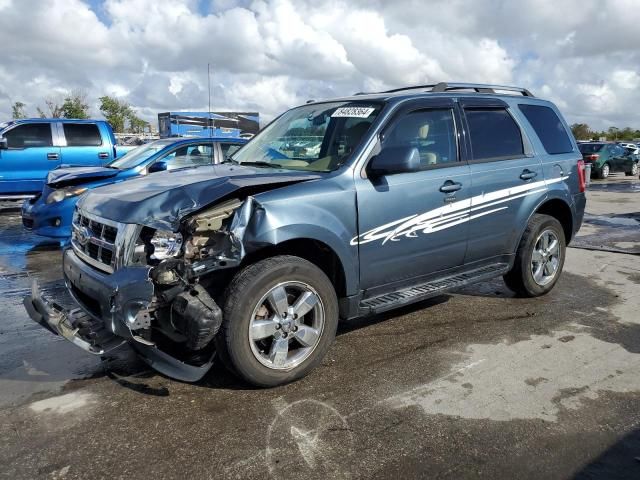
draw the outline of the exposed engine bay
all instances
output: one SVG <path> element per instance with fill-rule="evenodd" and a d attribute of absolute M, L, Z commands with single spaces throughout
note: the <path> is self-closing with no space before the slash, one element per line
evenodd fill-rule
<path fill-rule="evenodd" d="M 154 242 L 154 230 L 146 228 L 141 232 L 139 243 L 143 244 L 145 260 L 151 267 L 149 275 L 154 287 L 154 299 L 148 307 L 137 314 L 134 322 L 129 324 L 135 339 L 144 342 L 156 343 L 166 339 L 183 346 L 190 352 L 201 352 L 209 346 L 222 324 L 222 311 L 212 296 L 212 292 L 222 293 L 221 285 L 213 285 L 215 278 L 206 278 L 211 272 L 238 267 L 244 254 L 242 242 L 237 233 L 241 222 L 235 217 L 243 203 L 253 204 L 253 199 L 249 197 L 243 202 L 236 198 L 230 199 L 187 219 L 183 224 L 180 232 L 162 242 Z M 158 340 L 158 333 L 166 338 Z M 140 244 L 135 249 L 141 254 Z M 158 247 L 162 248 L 162 253 L 158 254 Z"/>

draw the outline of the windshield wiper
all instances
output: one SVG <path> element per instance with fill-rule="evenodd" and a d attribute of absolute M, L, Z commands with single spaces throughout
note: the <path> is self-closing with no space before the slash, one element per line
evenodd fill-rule
<path fill-rule="evenodd" d="M 244 162 L 235 162 L 241 165 L 247 165 L 259 167 L 274 168 L 282 168 L 284 167 L 280 164 L 270 162 L 262 161 L 248 161 Z"/>

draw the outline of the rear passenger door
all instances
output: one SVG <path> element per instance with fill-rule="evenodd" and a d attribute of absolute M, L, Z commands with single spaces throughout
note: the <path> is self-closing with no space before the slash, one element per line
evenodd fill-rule
<path fill-rule="evenodd" d="M 74 166 L 100 166 L 109 163 L 113 157 L 113 149 L 109 142 L 105 142 L 100 132 L 98 125 L 94 123 L 73 123 L 61 122 L 56 125 L 63 140 L 61 152 L 62 164 Z"/>
<path fill-rule="evenodd" d="M 625 150 L 622 146 L 615 144 L 608 145 L 610 150 L 611 168 L 611 172 L 620 172 L 624 171 L 626 166 L 629 161 L 629 157 L 625 157 Z"/>
<path fill-rule="evenodd" d="M 531 143 L 517 120 L 518 113 L 510 109 L 506 102 L 499 99 L 481 98 L 462 98 L 460 104 L 465 118 L 468 146 L 470 152 L 471 198 L 468 250 L 465 259 L 465 264 L 496 258 L 513 252 L 516 240 L 535 205 L 537 194 L 545 190 L 541 160 L 534 154 Z"/>

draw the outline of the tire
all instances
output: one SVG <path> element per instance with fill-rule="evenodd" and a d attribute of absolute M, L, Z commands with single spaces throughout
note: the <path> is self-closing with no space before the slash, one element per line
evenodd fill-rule
<path fill-rule="evenodd" d="M 272 387 L 296 380 L 306 375 L 322 361 L 334 340 L 338 322 L 338 302 L 335 290 L 329 279 L 317 266 L 299 257 L 283 255 L 269 258 L 248 266 L 236 274 L 226 291 L 225 296 L 222 327 L 216 339 L 216 345 L 220 353 L 220 357 L 229 369 L 248 382 L 258 387 Z M 298 312 L 304 312 L 299 316 L 295 314 L 298 305 Z M 302 302 L 303 295 L 308 301 Z"/>
<path fill-rule="evenodd" d="M 601 179 L 606 179 L 610 174 L 610 167 L 608 163 L 605 163 L 599 171 L 598 174 L 598 178 Z"/>
<path fill-rule="evenodd" d="M 553 289 L 561 274 L 566 254 L 566 242 L 563 228 L 559 221 L 553 217 L 541 214 L 534 214 L 527 226 L 519 244 L 512 269 L 503 277 L 507 287 L 520 296 L 533 297 L 544 295 Z M 543 244 L 543 233 L 548 240 L 554 236 L 557 241 L 557 259 L 553 262 L 553 255 L 539 255 L 540 248 Z M 538 262 L 535 261 L 534 252 L 537 253 Z M 546 274 L 553 269 L 553 275 Z"/>
<path fill-rule="evenodd" d="M 638 175 L 638 171 L 639 171 L 638 167 L 638 163 L 634 162 L 632 165 L 632 167 L 631 171 L 625 173 L 626 176 L 634 176 Z"/>

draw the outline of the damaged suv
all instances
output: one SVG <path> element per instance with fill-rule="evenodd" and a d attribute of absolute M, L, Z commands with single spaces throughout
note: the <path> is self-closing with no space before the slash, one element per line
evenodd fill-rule
<path fill-rule="evenodd" d="M 335 337 L 338 321 L 385 311 L 475 282 L 501 275 L 512 290 L 526 297 L 548 293 L 558 280 L 564 262 L 566 245 L 581 226 L 585 203 L 583 158 L 556 106 L 516 87 L 442 83 L 306 104 L 285 112 L 223 164 L 158 174 L 91 191 L 81 198 L 74 215 L 71 245 L 62 254 L 66 286 L 81 308 L 69 311 L 42 297 L 36 284 L 24 303 L 31 317 L 46 328 L 99 356 L 127 341 L 154 369 L 177 379 L 195 381 L 205 376 L 216 356 L 246 381 L 263 387 L 282 384 L 304 376 L 322 361 Z"/>

